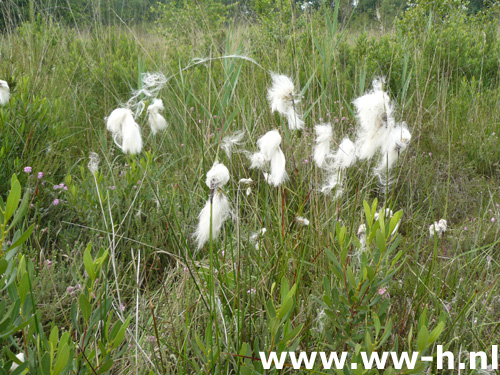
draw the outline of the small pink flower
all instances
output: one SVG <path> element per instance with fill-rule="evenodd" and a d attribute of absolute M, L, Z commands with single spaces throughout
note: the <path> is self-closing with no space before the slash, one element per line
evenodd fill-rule
<path fill-rule="evenodd" d="M 468 229 L 467 225 L 466 227 L 465 225 L 464 230 L 467 231 Z"/>
<path fill-rule="evenodd" d="M 56 206 L 60 203 L 59 199 L 55 199 L 53 202 L 53 205 Z"/>
<path fill-rule="evenodd" d="M 114 186 L 110 186 L 109 189 L 113 191 L 114 190 L 117 188 L 113 185 Z"/>
<path fill-rule="evenodd" d="M 491 220 L 492 223 L 495 223 L 496 220 L 494 216 Z"/>
<path fill-rule="evenodd" d="M 307 164 L 308 163 L 308 159 L 304 159 L 303 163 L 304 161 L 304 164 Z"/>
<path fill-rule="evenodd" d="M 342 117 L 341 121 L 342 120 L 343 121 L 347 120 L 347 117 Z"/>
<path fill-rule="evenodd" d="M 428 155 L 431 156 L 432 156 L 432 152 L 429 152 Z"/>
<path fill-rule="evenodd" d="M 182 144 L 181 143 L 181 147 L 184 147 L 186 145 Z"/>
<path fill-rule="evenodd" d="M 122 303 L 120 307 L 121 311 L 124 312 L 125 310 L 125 305 Z"/>
<path fill-rule="evenodd" d="M 388 293 L 386 288 L 382 287 L 383 288 L 379 288 L 377 292 L 378 292 L 378 294 L 382 296 L 382 298 L 386 299 L 390 297 L 389 293 Z"/>
<path fill-rule="evenodd" d="M 24 168 L 24 172 L 26 173 L 30 173 L 32 172 L 32 168 L 29 166 L 28 166 Z"/>
<path fill-rule="evenodd" d="M 198 119 L 198 123 L 201 124 L 202 122 L 201 118 L 199 121 Z"/>
<path fill-rule="evenodd" d="M 216 119 L 217 117 L 217 115 L 214 115 L 213 118 Z"/>
<path fill-rule="evenodd" d="M 38 172 L 38 179 L 42 179 L 43 177 L 43 172 Z"/>
<path fill-rule="evenodd" d="M 190 111 L 194 111 L 194 107 L 192 107 L 191 106 Z"/>
<path fill-rule="evenodd" d="M 48 268 L 49 266 L 49 269 L 52 265 L 54 263 L 50 260 L 46 260 L 46 262 L 45 262 Z"/>

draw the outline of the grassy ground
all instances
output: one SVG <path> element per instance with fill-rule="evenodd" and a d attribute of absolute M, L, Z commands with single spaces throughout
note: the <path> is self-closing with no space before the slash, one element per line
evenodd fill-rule
<path fill-rule="evenodd" d="M 500 210 L 498 136 L 500 130 L 499 39 L 476 40 L 474 30 L 456 35 L 443 26 L 411 36 L 394 32 L 375 38 L 345 30 L 322 13 L 202 33 L 174 36 L 164 28 L 138 32 L 124 25 L 114 28 L 96 27 L 91 30 L 72 30 L 41 20 L 3 35 L 0 45 L 0 77 L 11 84 L 12 101 L 0 110 L 0 127 L 2 143 L 0 192 L 6 196 L 13 172 L 32 193 L 25 225 L 36 223 L 36 229 L 23 252 L 34 262 L 35 300 L 47 331 L 51 320 L 62 329 L 71 330 L 71 306 L 76 297 L 67 287 L 75 287 L 83 274 L 82 253 L 90 241 L 95 255 L 101 247 L 111 252 L 95 290 L 113 300 L 116 313 L 132 319 L 122 352 L 111 373 L 263 372 L 258 362 L 236 357 L 236 353 L 256 358 L 259 350 L 352 350 L 356 348 L 390 350 L 417 349 L 417 336 L 425 342 L 423 327 L 434 328 L 444 323 L 439 342 L 456 354 L 485 349 L 499 341 L 498 251 Z M 336 199 L 318 192 L 324 176 L 312 161 L 315 124 L 332 121 L 335 141 L 354 134 L 356 125 L 352 100 L 370 88 L 372 77 L 386 76 L 390 95 L 398 105 L 398 118 L 408 123 L 413 139 L 393 171 L 393 184 L 385 190 L 372 173 L 373 162 L 362 162 L 347 170 L 345 193 Z M 170 79 L 159 95 L 165 103 L 168 129 L 153 137 L 141 116 L 144 151 L 133 158 L 120 153 L 106 129 L 103 119 L 139 86 L 141 73 L 161 71 Z M 226 164 L 232 177 L 224 190 L 233 205 L 234 217 L 224 225 L 221 236 L 196 253 L 192 237 L 198 214 L 209 195 L 204 176 L 216 159 Z M 237 151 L 230 159 L 220 148 L 221 138 L 238 130 L 245 131 L 243 150 L 256 151 L 256 139 L 271 129 L 281 131 L 289 181 L 279 188 L 271 188 L 257 171 L 249 169 L 247 154 Z M 304 131 L 291 133 L 282 117 L 271 113 L 266 97 L 271 70 L 292 76 L 302 96 L 300 105 L 307 125 Z M 359 245 L 357 227 L 367 221 L 374 236 L 380 223 L 371 227 L 373 212 L 365 217 L 364 200 L 371 205 L 377 198 L 376 211 L 386 207 L 403 212 L 397 238 L 383 228 L 360 259 L 356 256 Z M 445 44 L 462 37 L 461 45 L 479 46 L 462 60 Z M 429 225 L 444 217 L 449 227 L 443 238 L 429 238 Z M 95 175 L 87 169 L 91 150 L 100 156 L 99 170 Z M 253 178 L 250 195 L 238 185 L 239 178 Z M 9 345 L 13 353 L 23 347 L 23 339 L 18 335 Z M 249 237 L 262 228 L 268 229 L 255 245 Z M 236 54 L 250 56 L 257 64 L 242 59 L 217 57 Z M 310 226 L 297 226 L 296 216 L 309 218 Z M 419 349 L 435 354 L 433 339 Z M 192 58 L 214 58 L 201 64 L 193 64 Z M 286 299 L 286 291 L 294 285 L 297 289 Z M 31 165 L 31 176 L 22 170 Z"/>

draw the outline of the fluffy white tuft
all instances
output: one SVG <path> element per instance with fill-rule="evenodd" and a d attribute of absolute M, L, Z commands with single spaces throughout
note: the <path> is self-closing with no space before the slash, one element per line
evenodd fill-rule
<path fill-rule="evenodd" d="M 122 152 L 132 155 L 139 153 L 142 149 L 142 139 L 139 125 L 135 121 L 131 114 L 126 116 L 124 122 L 122 126 Z"/>
<path fill-rule="evenodd" d="M 267 133 L 257 141 L 257 145 L 260 151 L 250 156 L 251 164 L 250 168 L 265 169 L 270 162 L 270 166 L 269 173 L 263 173 L 268 183 L 276 187 L 283 183 L 287 179 L 286 166 L 286 160 L 284 154 L 280 148 L 281 136 L 277 130 L 272 130 Z"/>
<path fill-rule="evenodd" d="M 333 162 L 329 169 L 327 180 L 321 188 L 321 192 L 328 195 L 332 190 L 336 189 L 335 198 L 338 198 L 343 192 L 343 181 L 345 173 L 345 170 L 354 164 L 356 160 L 356 145 L 348 138 L 344 138 L 340 144 L 337 151 L 332 155 Z"/>
<path fill-rule="evenodd" d="M 254 181 L 250 178 L 243 178 L 239 180 L 239 184 L 248 185 L 252 183 Z"/>
<path fill-rule="evenodd" d="M 154 99 L 151 105 L 150 104 L 147 110 L 148 114 L 148 122 L 151 128 L 152 133 L 155 134 L 159 131 L 166 129 L 168 125 L 166 119 L 159 113 L 164 111 L 164 107 L 162 99 Z"/>
<path fill-rule="evenodd" d="M 437 222 L 434 222 L 429 228 L 429 233 L 431 238 L 436 234 L 438 238 L 441 238 L 443 233 L 445 233 L 447 229 L 447 222 L 445 219 L 441 219 Z"/>
<path fill-rule="evenodd" d="M 296 130 L 294 129 L 301 130 L 304 126 L 304 122 L 301 117 L 302 116 L 298 114 L 294 108 L 295 107 L 290 107 L 288 111 L 286 112 L 285 116 L 286 116 L 289 127 L 292 130 Z"/>
<path fill-rule="evenodd" d="M 270 168 L 270 173 L 265 175 L 267 182 L 275 187 L 276 187 L 282 184 L 287 179 L 286 166 L 286 160 L 284 154 L 279 147 L 271 159 Z"/>
<path fill-rule="evenodd" d="M 3 106 L 7 104 L 9 102 L 10 98 L 10 89 L 8 84 L 6 81 L 0 80 L 0 105 Z"/>
<path fill-rule="evenodd" d="M 341 194 L 343 190 L 342 187 L 343 175 L 343 171 L 338 169 L 332 169 L 329 174 L 326 181 L 323 185 L 320 191 L 324 194 L 330 194 L 332 190 L 337 189 L 336 196 L 337 197 Z"/>
<path fill-rule="evenodd" d="M 256 168 L 262 170 L 266 165 L 268 161 L 264 154 L 260 153 L 262 152 L 258 152 L 251 155 L 250 159 L 251 163 L 250 168 L 252 169 Z"/>
<path fill-rule="evenodd" d="M 373 157 L 379 148 L 383 145 L 390 135 L 391 130 L 394 126 L 394 106 L 386 92 L 382 90 L 383 79 L 375 79 L 373 82 L 373 89 L 367 93 L 353 101 L 356 110 L 356 114 L 359 124 L 359 128 L 356 142 L 358 157 L 361 159 L 369 159 Z"/>
<path fill-rule="evenodd" d="M 206 179 L 206 185 L 211 189 L 216 189 L 220 188 L 226 184 L 229 180 L 230 176 L 227 167 L 220 163 L 215 162 L 211 169 L 207 172 Z"/>
<path fill-rule="evenodd" d="M 411 134 L 408 129 L 404 121 L 402 124 L 391 129 L 390 136 L 386 141 L 381 148 L 381 159 L 378 165 L 375 169 L 375 175 L 382 175 L 390 170 L 399 157 L 401 152 L 406 149 L 411 139 Z"/>
<path fill-rule="evenodd" d="M 89 154 L 89 159 L 88 168 L 91 173 L 94 174 L 98 171 L 100 159 L 98 154 L 92 151 Z"/>
<path fill-rule="evenodd" d="M 142 150 L 142 139 L 139 125 L 135 122 L 131 109 L 119 108 L 114 110 L 106 120 L 108 130 L 113 134 L 113 138 L 117 144 L 122 150 L 124 152 L 132 155 L 138 153 Z"/>
<path fill-rule="evenodd" d="M 213 198 L 212 206 L 209 199 L 199 215 L 199 222 L 196 230 L 194 234 L 194 238 L 197 243 L 197 248 L 201 249 L 206 242 L 210 240 L 210 226 L 212 223 L 212 239 L 215 240 L 218 236 L 221 230 L 223 224 L 231 214 L 231 209 L 229 201 L 225 195 L 220 191 L 216 191 Z"/>
<path fill-rule="evenodd" d="M 245 132 L 243 131 L 239 131 L 229 136 L 227 136 L 223 138 L 221 147 L 225 152 L 230 159 L 234 148 L 242 143 L 243 138 L 245 134 Z"/>
<path fill-rule="evenodd" d="M 305 226 L 309 226 L 310 223 L 308 219 L 303 217 L 296 217 L 296 222 L 300 225 Z"/>
<path fill-rule="evenodd" d="M 348 138 L 344 138 L 340 144 L 338 149 L 334 156 L 335 166 L 338 168 L 343 169 L 348 168 L 354 164 L 356 160 L 356 147 L 354 143 Z"/>
<path fill-rule="evenodd" d="M 268 90 L 268 99 L 270 103 L 272 112 L 278 111 L 278 112 L 286 117 L 291 130 L 303 128 L 304 122 L 301 117 L 297 112 L 296 107 L 297 103 L 294 98 L 294 85 L 292 81 L 288 76 L 271 73 L 272 85 Z"/>
<path fill-rule="evenodd" d="M 314 160 L 318 167 L 320 168 L 324 167 L 327 158 L 330 152 L 330 145 L 333 132 L 332 126 L 328 123 L 329 124 L 321 124 L 315 126 L 316 138 L 316 145 L 314 149 Z"/>
<path fill-rule="evenodd" d="M 117 108 L 111 112 L 110 116 L 106 120 L 107 130 L 115 134 L 119 134 L 121 137 L 122 131 L 122 126 L 127 116 L 133 116 L 132 111 L 126 108 Z"/>
<path fill-rule="evenodd" d="M 260 151 L 265 157 L 269 161 L 270 161 L 275 152 L 279 149 L 281 142 L 281 136 L 277 130 L 273 130 L 268 132 L 257 141 L 257 145 Z"/>

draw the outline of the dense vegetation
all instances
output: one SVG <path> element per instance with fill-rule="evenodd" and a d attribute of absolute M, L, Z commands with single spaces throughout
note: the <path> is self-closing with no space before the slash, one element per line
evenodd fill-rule
<path fill-rule="evenodd" d="M 24 352 L 27 359 L 14 373 L 48 374 L 143 373 L 265 373 L 257 358 L 259 351 L 350 350 L 355 361 L 361 350 L 418 350 L 434 356 L 436 342 L 463 358 L 465 351 L 484 350 L 499 342 L 499 314 L 500 165 L 500 48 L 497 3 L 419 0 L 410 7 L 393 2 L 360 2 L 360 14 L 341 1 L 335 6 L 317 1 L 304 9 L 297 3 L 259 0 L 251 2 L 156 2 L 130 2 L 119 20 L 111 0 L 103 19 L 89 16 L 104 13 L 94 2 L 67 1 L 66 13 L 41 7 L 20 1 L 4 21 L 0 45 L 0 76 L 11 88 L 11 101 L 0 109 L 0 372 L 8 374 L 15 354 Z M 324 176 L 312 161 L 315 124 L 330 121 L 334 126 L 334 140 L 353 134 L 357 125 L 352 101 L 371 88 L 372 78 L 386 76 L 386 88 L 398 106 L 397 119 L 407 121 L 413 138 L 399 160 L 388 190 L 372 174 L 373 163 L 365 161 L 348 170 L 344 193 L 337 199 L 318 192 Z M 144 72 L 162 72 L 169 80 L 158 96 L 164 100 L 168 129 L 154 136 L 143 126 L 144 151 L 136 156 L 124 155 L 108 133 L 103 119 L 141 87 Z M 254 152 L 257 138 L 275 127 L 281 131 L 289 181 L 277 189 L 269 186 L 258 172 L 250 169 L 247 154 L 238 151 L 230 158 L 220 149 L 222 138 L 241 129 L 245 134 L 243 149 Z M 227 166 L 232 177 L 224 191 L 233 204 L 233 219 L 226 222 L 221 236 L 197 252 L 192 237 L 199 213 L 208 196 L 205 175 L 217 159 Z M 283 118 L 271 112 L 266 96 L 270 81 L 269 70 L 294 77 L 306 130 L 290 132 Z M 442 237 L 429 238 L 429 225 L 446 218 L 449 228 Z M 368 11 L 385 5 L 401 16 L 380 21 Z M 367 251 L 362 253 L 357 231 L 362 222 L 368 226 Z M 255 181 L 248 196 L 237 181 L 248 176 Z M 388 207 L 398 214 L 375 220 L 375 213 Z M 97 171 L 88 167 L 92 151 L 100 158 Z M 265 227 L 268 231 L 255 242 L 251 235 Z M 309 218 L 309 226 L 297 225 L 296 216 Z M 370 370 L 347 370 L 343 373 L 374 373 Z M 388 369 L 387 373 L 408 373 L 412 371 Z M 422 362 L 417 371 L 428 371 Z M 145 113 L 136 121 L 146 123 Z M 391 234 L 400 218 L 396 236 Z"/>

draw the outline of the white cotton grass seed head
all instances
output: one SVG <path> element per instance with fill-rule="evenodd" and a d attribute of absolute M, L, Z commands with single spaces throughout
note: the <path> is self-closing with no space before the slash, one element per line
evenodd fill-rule
<path fill-rule="evenodd" d="M 98 154 L 92 151 L 91 151 L 89 155 L 89 161 L 87 166 L 89 170 L 92 174 L 94 174 L 98 171 L 100 159 Z"/>
<path fill-rule="evenodd" d="M 308 219 L 300 216 L 298 217 L 296 217 L 296 222 L 300 225 L 305 226 L 309 226 L 310 223 Z"/>
<path fill-rule="evenodd" d="M 278 112 L 286 117 L 288 122 L 289 128 L 292 130 L 298 129 L 299 130 L 303 128 L 304 122 L 301 117 L 297 112 L 296 105 L 297 103 L 294 98 L 295 93 L 294 90 L 294 85 L 291 79 L 285 75 L 279 75 L 273 72 L 271 75 L 272 80 L 272 84 L 268 91 L 268 100 L 269 100 L 272 112 L 278 111 Z"/>
<path fill-rule="evenodd" d="M 250 169 L 258 169 L 260 170 L 264 169 L 269 160 L 267 160 L 266 156 L 260 152 L 256 152 L 250 156 L 251 166 L 250 164 Z"/>
<path fill-rule="evenodd" d="M 286 172 L 286 160 L 284 154 L 279 147 L 271 159 L 270 170 L 269 174 L 264 174 L 268 183 L 276 187 L 280 186 L 284 182 L 287 180 L 288 176 Z"/>
<path fill-rule="evenodd" d="M 222 228 L 223 223 L 231 216 L 231 208 L 228 198 L 219 190 L 214 193 L 212 203 L 208 200 L 200 213 L 198 218 L 199 220 L 197 228 L 193 236 L 197 244 L 197 248 L 201 249 L 210 238 L 210 227 L 212 222 L 212 239 L 215 240 L 218 236 Z"/>
<path fill-rule="evenodd" d="M 10 89 L 8 84 L 6 81 L 0 80 L 0 105 L 3 106 L 7 104 L 9 102 L 10 98 Z"/>
<path fill-rule="evenodd" d="M 244 131 L 238 131 L 231 135 L 227 136 L 222 139 L 221 147 L 225 152 L 229 159 L 232 155 L 234 151 L 235 147 L 241 145 L 244 137 L 245 133 Z"/>
<path fill-rule="evenodd" d="M 251 184 L 254 181 L 250 178 L 244 178 L 240 179 L 238 183 L 240 184 L 247 185 Z"/>
<path fill-rule="evenodd" d="M 354 143 L 347 137 L 342 140 L 334 156 L 334 160 L 336 168 L 345 169 L 351 167 L 356 161 L 356 147 Z"/>
<path fill-rule="evenodd" d="M 280 148 L 281 136 L 277 130 L 272 130 L 267 133 L 256 142 L 259 149 L 259 151 L 250 156 L 251 164 L 250 168 L 255 168 L 263 170 L 270 164 L 269 173 L 264 173 L 265 178 L 268 183 L 276 187 L 282 184 L 287 179 L 286 166 L 286 160 L 284 154 Z"/>
<path fill-rule="evenodd" d="M 133 155 L 141 152 L 142 148 L 142 139 L 139 125 L 135 121 L 132 115 L 126 116 L 122 128 L 122 151 L 128 154 Z"/>
<path fill-rule="evenodd" d="M 230 177 L 229 172 L 226 166 L 221 163 L 216 162 L 212 167 L 207 173 L 206 178 L 206 185 L 211 189 L 217 189 L 222 187 L 228 182 Z"/>
<path fill-rule="evenodd" d="M 260 151 L 265 157 L 266 161 L 270 161 L 275 152 L 279 149 L 281 142 L 282 138 L 277 130 L 271 130 L 257 140 L 257 145 Z"/>
<path fill-rule="evenodd" d="M 333 135 L 333 130 L 331 124 L 327 123 L 328 124 L 320 124 L 315 126 L 316 140 L 316 144 L 314 150 L 314 160 L 316 164 L 319 168 L 324 168 L 327 158 L 330 153 L 330 149 L 331 139 Z"/>
<path fill-rule="evenodd" d="M 107 129 L 112 133 L 114 141 L 121 150 L 125 153 L 131 154 L 131 155 L 139 153 L 142 149 L 142 139 L 139 126 L 135 121 L 131 110 L 126 108 L 119 108 L 114 110 L 106 120 Z"/>
<path fill-rule="evenodd" d="M 391 101 L 388 94 L 382 90 L 382 85 L 383 79 L 375 79 L 373 82 L 373 90 L 354 100 L 353 103 L 356 110 L 356 115 L 359 125 L 356 142 L 357 154 L 360 159 L 370 159 L 375 155 L 379 148 L 381 148 L 390 136 L 391 130 L 395 124 L 393 113 L 394 113 L 394 105 Z"/>
<path fill-rule="evenodd" d="M 391 129 L 390 135 L 382 146 L 381 149 L 381 158 L 379 163 L 375 170 L 375 174 L 378 175 L 389 172 L 402 153 L 407 147 L 411 139 L 411 134 L 408 129 L 405 122 Z"/>
<path fill-rule="evenodd" d="M 111 112 L 110 116 L 106 118 L 107 130 L 114 134 L 119 134 L 121 137 L 122 130 L 122 126 L 127 116 L 133 116 L 132 111 L 127 108 L 117 108 Z"/>
<path fill-rule="evenodd" d="M 152 103 L 149 105 L 147 110 L 148 114 L 148 122 L 152 131 L 153 135 L 162 130 L 166 129 L 168 125 L 166 119 L 159 113 L 164 111 L 164 105 L 162 99 L 155 98 Z"/>
<path fill-rule="evenodd" d="M 439 238 L 441 238 L 444 233 L 446 232 L 447 228 L 447 222 L 445 219 L 441 219 L 437 222 L 432 223 L 429 228 L 429 233 L 431 239 L 435 235 Z"/>
<path fill-rule="evenodd" d="M 258 231 L 251 234 L 249 240 L 250 238 L 250 241 L 254 242 L 256 241 L 263 236 L 264 236 L 267 231 L 266 227 L 262 228 Z"/>
<path fill-rule="evenodd" d="M 343 171 L 338 169 L 332 169 L 329 173 L 329 174 L 326 180 L 321 188 L 321 192 L 324 194 L 330 194 L 333 190 L 337 189 L 336 196 L 336 197 L 343 193 L 342 185 L 343 175 Z"/>
<path fill-rule="evenodd" d="M 409 143 L 410 143 L 412 136 L 407 126 L 406 122 L 402 122 L 402 123 L 395 127 L 391 130 L 391 137 L 393 140 L 396 147 L 399 151 L 405 150 Z"/>

